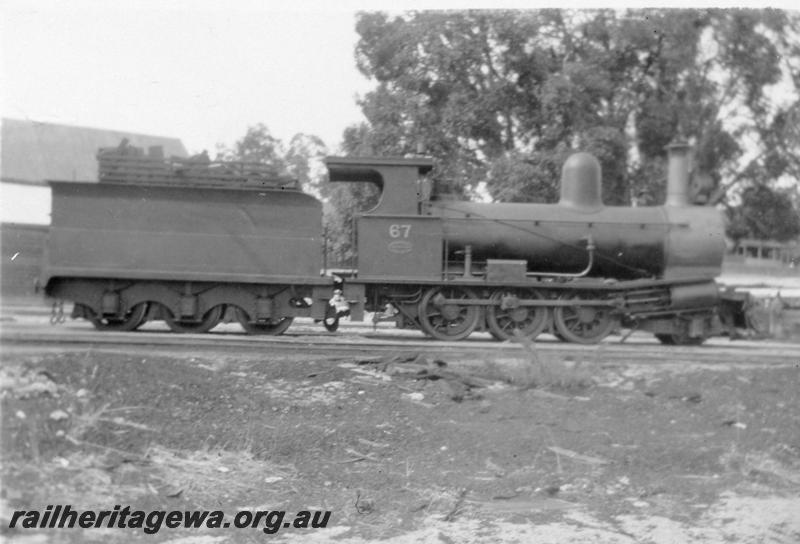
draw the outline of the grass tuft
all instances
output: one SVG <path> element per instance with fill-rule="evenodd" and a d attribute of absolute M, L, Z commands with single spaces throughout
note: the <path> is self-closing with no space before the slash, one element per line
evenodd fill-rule
<path fill-rule="evenodd" d="M 592 365 L 555 355 L 541 353 L 530 339 L 517 335 L 515 339 L 523 348 L 525 352 L 525 357 L 518 361 L 510 364 L 505 362 L 501 364 L 497 361 L 486 361 L 486 368 L 488 376 L 510 384 L 523 390 L 537 388 L 566 391 L 578 391 L 587 389 L 596 383 L 591 371 Z M 594 352 L 593 361 L 597 361 L 602 345 Z"/>

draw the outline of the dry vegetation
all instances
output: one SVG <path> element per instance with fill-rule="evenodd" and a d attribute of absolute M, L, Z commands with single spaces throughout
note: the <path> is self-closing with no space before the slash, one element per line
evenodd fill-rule
<path fill-rule="evenodd" d="M 786 513 L 800 504 L 800 431 L 796 418 L 800 380 L 791 358 L 777 365 L 694 365 L 686 360 L 660 366 L 614 362 L 600 349 L 572 359 L 528 343 L 520 356 L 435 357 L 413 352 L 363 359 L 269 358 L 223 354 L 174 357 L 108 352 L 7 356 L 1 372 L 3 512 L 64 502 L 82 508 L 107 508 L 119 503 L 157 509 L 332 509 L 332 528 L 315 534 L 286 532 L 288 540 L 386 538 L 396 541 L 482 541 L 560 541 L 581 538 L 586 542 L 716 542 L 724 540 L 790 542 L 800 533 L 800 521 Z M 90 538 L 113 542 L 162 541 L 204 536 L 197 542 L 257 541 L 259 534 L 169 531 L 155 537 L 120 531 L 97 532 L 46 533 L 49 541 L 82 542 Z M 11 542 L 26 538 L 26 532 L 2 530 Z M 750 518 L 746 505 L 764 519 Z"/>

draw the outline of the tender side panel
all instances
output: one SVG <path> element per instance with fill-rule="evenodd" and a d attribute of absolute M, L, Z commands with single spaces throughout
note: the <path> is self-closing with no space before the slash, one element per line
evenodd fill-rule
<path fill-rule="evenodd" d="M 110 184 L 53 183 L 53 211 L 48 260 L 44 272 L 44 282 L 55 276 L 195 280 L 257 283 L 282 279 L 319 278 L 320 266 L 321 203 L 309 196 L 295 191 L 258 191 L 185 187 L 130 186 Z"/>

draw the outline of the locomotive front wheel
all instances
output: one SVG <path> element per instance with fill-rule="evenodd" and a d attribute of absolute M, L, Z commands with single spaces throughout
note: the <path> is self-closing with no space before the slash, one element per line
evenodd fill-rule
<path fill-rule="evenodd" d="M 577 306 L 562 306 L 556 307 L 553 313 L 553 319 L 556 331 L 565 341 L 583 344 L 596 344 L 612 332 L 616 325 L 616 320 L 613 315 L 611 308 L 600 306 Z M 579 304 L 580 298 L 576 295 L 571 295 L 564 300 L 573 300 Z"/>
<path fill-rule="evenodd" d="M 480 311 L 478 306 L 445 303 L 444 300 L 462 299 L 467 300 L 476 298 L 472 291 L 461 287 L 435 287 L 427 291 L 420 302 L 418 310 L 420 324 L 423 332 L 434 338 L 442 340 L 459 340 L 465 338 L 475 330 L 478 324 L 480 316 Z"/>
<path fill-rule="evenodd" d="M 84 305 L 80 305 L 86 317 L 93 325 L 97 330 L 106 331 L 133 331 L 145 323 L 148 310 L 148 302 L 143 302 L 135 305 L 123 315 L 117 316 L 106 316 L 100 317 L 90 308 Z"/>
<path fill-rule="evenodd" d="M 654 336 L 658 339 L 661 344 L 666 345 L 676 345 L 675 339 L 672 334 L 655 334 Z"/>
<path fill-rule="evenodd" d="M 224 305 L 216 305 L 205 313 L 200 320 L 180 319 L 176 319 L 172 313 L 168 308 L 164 307 L 163 311 L 164 319 L 171 331 L 178 333 L 204 333 L 209 331 L 217 325 L 223 317 L 225 308 Z"/>
<path fill-rule="evenodd" d="M 290 327 L 294 319 L 293 317 L 286 317 L 272 320 L 260 321 L 252 321 L 247 313 L 242 309 L 237 307 L 235 312 L 237 320 L 248 334 L 255 335 L 281 335 Z"/>
<path fill-rule="evenodd" d="M 707 337 L 691 337 L 678 334 L 655 334 L 656 338 L 664 345 L 676 346 L 697 346 L 702 345 L 705 341 Z"/>
<path fill-rule="evenodd" d="M 549 313 L 548 308 L 540 306 L 522 306 L 518 305 L 519 300 L 527 298 L 542 299 L 541 294 L 534 292 L 528 292 L 518 289 L 503 289 L 495 292 L 492 296 L 493 304 L 488 307 L 486 313 L 486 320 L 489 330 L 493 337 L 499 340 L 513 340 L 518 334 L 531 340 L 535 339 L 545 328 L 549 322 Z"/>
<path fill-rule="evenodd" d="M 671 333 L 663 333 L 655 334 L 655 336 L 663 345 L 694 346 L 698 346 L 704 343 L 707 338 L 705 335 L 693 337 L 689 335 L 689 326 L 688 322 L 679 322 L 675 328 L 675 332 Z"/>

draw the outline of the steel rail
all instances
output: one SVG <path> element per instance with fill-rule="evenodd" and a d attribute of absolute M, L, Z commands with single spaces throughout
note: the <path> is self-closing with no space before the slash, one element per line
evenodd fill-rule
<path fill-rule="evenodd" d="M 0 343 L 5 348 L 12 346 L 68 346 L 105 347 L 123 349 L 132 347 L 149 349 L 168 348 L 179 350 L 199 350 L 213 352 L 232 350 L 273 354 L 277 351 L 295 352 L 300 351 L 326 354 L 333 353 L 397 353 L 420 352 L 427 354 L 448 354 L 454 357 L 517 356 L 526 354 L 524 346 L 511 342 L 496 342 L 479 339 L 471 339 L 454 342 L 443 342 L 430 339 L 400 338 L 373 338 L 360 336 L 358 341 L 344 339 L 341 335 L 309 334 L 287 335 L 273 337 L 220 333 L 194 334 L 178 334 L 163 332 L 104 332 L 88 331 L 61 333 L 44 332 L 40 330 L 10 331 L 5 328 L 0 333 Z M 728 357 L 746 358 L 753 361 L 797 361 L 800 350 L 796 346 L 771 343 L 768 347 L 754 342 L 733 343 L 729 345 L 677 346 L 666 347 L 656 343 L 621 343 L 611 340 L 598 345 L 569 344 L 553 340 L 535 342 L 536 349 L 544 352 L 589 358 L 602 354 L 602 359 L 609 363 L 609 355 L 629 359 L 704 362 L 710 361 L 725 362 Z"/>

